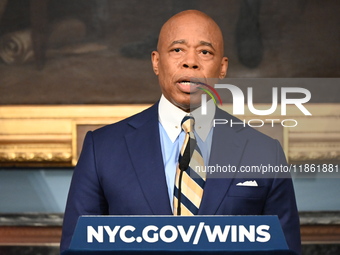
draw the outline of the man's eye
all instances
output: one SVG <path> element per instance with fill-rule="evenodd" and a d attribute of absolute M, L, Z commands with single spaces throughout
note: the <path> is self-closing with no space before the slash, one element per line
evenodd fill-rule
<path fill-rule="evenodd" d="M 207 55 L 211 53 L 210 52 L 206 50 L 202 50 L 201 52 L 203 55 Z"/>
<path fill-rule="evenodd" d="M 182 50 L 180 48 L 176 48 L 174 49 L 173 50 L 173 51 L 178 53 L 179 52 Z"/>

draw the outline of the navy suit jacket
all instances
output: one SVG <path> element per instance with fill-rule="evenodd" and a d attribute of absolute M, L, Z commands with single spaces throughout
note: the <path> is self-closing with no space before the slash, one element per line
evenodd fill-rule
<path fill-rule="evenodd" d="M 86 135 L 81 155 L 74 171 L 65 212 L 61 245 L 61 251 L 68 248 L 78 217 L 84 215 L 172 215 L 168 193 L 160 142 L 158 114 L 158 103 L 144 111 L 120 122 L 99 129 Z M 258 187 L 236 186 L 242 180 L 235 178 L 207 178 L 202 200 L 198 215 L 278 215 L 289 247 L 300 254 L 300 227 L 293 186 L 290 178 L 283 179 L 279 178 L 257 179 Z M 251 128 L 240 125 L 217 125 L 214 130 L 210 161 L 212 165 L 252 165 L 269 164 L 274 165 L 287 164 L 281 147 L 277 141 Z M 221 110 L 217 109 L 215 119 L 240 120 Z"/>

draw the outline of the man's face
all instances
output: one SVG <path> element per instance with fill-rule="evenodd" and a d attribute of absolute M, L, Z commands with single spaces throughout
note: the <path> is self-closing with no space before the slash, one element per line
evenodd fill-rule
<path fill-rule="evenodd" d="M 178 107 L 186 111 L 199 106 L 202 90 L 197 88 L 198 84 L 190 83 L 190 80 L 194 78 L 222 78 L 226 75 L 228 59 L 223 57 L 223 41 L 222 36 L 216 24 L 205 17 L 193 14 L 187 14 L 168 21 L 163 28 L 160 34 L 158 46 L 158 51 L 152 52 L 152 62 L 154 70 L 159 79 L 162 92 L 168 100 Z"/>

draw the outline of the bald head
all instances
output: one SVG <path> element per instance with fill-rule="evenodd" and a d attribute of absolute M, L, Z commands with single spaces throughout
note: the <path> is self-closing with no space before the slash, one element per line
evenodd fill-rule
<path fill-rule="evenodd" d="M 196 10 L 187 10 L 179 13 L 171 17 L 162 27 L 160 32 L 159 37 L 157 48 L 158 51 L 163 47 L 167 40 L 172 36 L 174 32 L 180 29 L 186 29 L 190 34 L 190 30 L 194 27 L 198 28 L 200 27 L 202 31 L 202 34 L 209 34 L 214 40 L 214 45 L 219 52 L 223 55 L 224 47 L 223 36 L 220 28 L 217 24 L 211 17 L 204 13 L 200 11 Z"/>
<path fill-rule="evenodd" d="M 152 52 L 151 58 L 154 71 L 158 78 L 163 95 L 174 105 L 187 112 L 199 106 L 200 102 L 200 97 L 203 92 L 199 88 L 200 84 L 193 82 L 189 82 L 194 78 L 221 78 L 225 77 L 227 70 L 228 62 L 227 58 L 223 56 L 223 40 L 221 31 L 217 24 L 207 15 L 199 11 L 189 10 L 180 13 L 169 19 L 163 26 L 160 33 L 157 50 Z"/>

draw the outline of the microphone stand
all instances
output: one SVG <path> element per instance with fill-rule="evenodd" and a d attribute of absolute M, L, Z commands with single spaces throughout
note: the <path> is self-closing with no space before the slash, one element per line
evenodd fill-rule
<path fill-rule="evenodd" d="M 184 151 L 183 155 L 180 155 L 179 160 L 179 165 L 180 173 L 179 177 L 178 194 L 177 215 L 181 215 L 181 207 L 182 191 L 181 193 L 182 186 L 182 182 L 183 172 L 185 171 L 189 171 L 189 165 L 191 157 L 195 148 L 197 144 L 196 140 L 189 137 L 189 140 Z"/>

